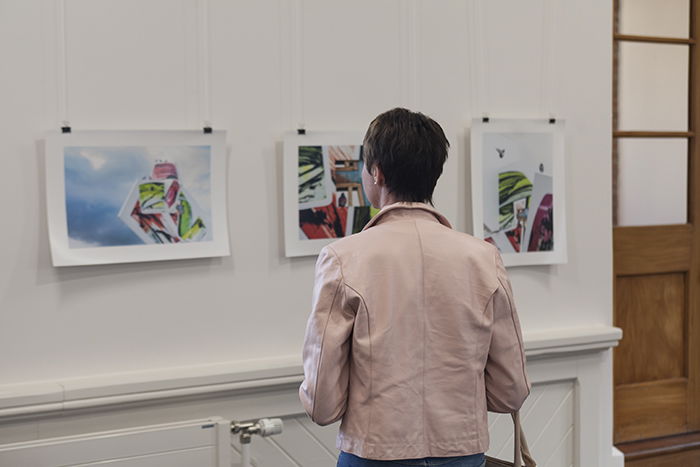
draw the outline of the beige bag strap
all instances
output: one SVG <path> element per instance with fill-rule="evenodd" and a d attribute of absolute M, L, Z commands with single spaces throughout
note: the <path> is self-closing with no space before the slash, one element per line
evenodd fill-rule
<path fill-rule="evenodd" d="M 521 439 L 522 433 L 520 421 L 520 416 L 519 411 L 511 414 L 514 424 L 514 467 L 522 467 Z"/>
<path fill-rule="evenodd" d="M 530 453 L 524 433 L 521 427 L 519 410 L 516 412 L 511 414 L 514 424 L 514 467 L 536 467 L 536 464 Z"/>

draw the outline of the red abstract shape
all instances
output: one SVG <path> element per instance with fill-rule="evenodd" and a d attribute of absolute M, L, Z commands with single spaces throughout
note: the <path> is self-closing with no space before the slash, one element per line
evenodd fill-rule
<path fill-rule="evenodd" d="M 536 211 L 528 246 L 528 251 L 552 251 L 553 249 L 553 198 L 552 194 L 546 194 L 542 199 Z"/>
<path fill-rule="evenodd" d="M 166 228 L 160 217 L 161 214 L 143 214 L 140 207 L 140 202 L 137 201 L 131 213 L 131 217 L 138 222 L 140 228 L 146 233 L 151 235 L 157 243 L 175 243 L 179 242 L 179 239 L 167 233 Z"/>
<path fill-rule="evenodd" d="M 522 236 L 522 228 L 520 225 L 514 229 L 504 232 L 507 238 L 516 252 L 521 252 L 521 247 L 520 240 Z"/>
<path fill-rule="evenodd" d="M 336 207 L 336 200 L 334 194 L 331 204 L 317 208 L 307 209 L 299 211 L 300 227 L 308 239 L 340 238 L 345 236 L 347 223 L 348 207 Z"/>
<path fill-rule="evenodd" d="M 166 194 L 165 199 L 166 203 L 171 208 L 176 201 L 179 190 L 179 184 L 177 180 L 174 180 L 171 184 Z"/>

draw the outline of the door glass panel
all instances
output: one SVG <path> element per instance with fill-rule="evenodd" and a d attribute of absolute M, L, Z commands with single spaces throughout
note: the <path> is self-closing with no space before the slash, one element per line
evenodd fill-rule
<path fill-rule="evenodd" d="M 673 224 L 683 224 L 687 222 L 687 208 L 688 148 L 686 139 L 661 139 L 619 138 L 618 178 L 618 194 L 617 199 L 618 225 L 623 226 Z"/>
<path fill-rule="evenodd" d="M 679 45 L 620 42 L 618 91 L 619 107 L 619 130 L 687 131 L 688 126 L 688 91 L 689 49 L 688 45 Z"/>
<path fill-rule="evenodd" d="M 623 34 L 668 37 L 689 38 L 689 0 L 620 0 L 619 32 Z"/>

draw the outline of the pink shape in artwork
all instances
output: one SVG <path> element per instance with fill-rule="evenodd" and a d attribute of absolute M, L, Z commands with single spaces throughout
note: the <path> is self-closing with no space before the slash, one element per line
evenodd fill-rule
<path fill-rule="evenodd" d="M 152 174 L 152 179 L 163 179 L 172 178 L 177 179 L 178 177 L 177 170 L 175 164 L 170 162 L 160 162 L 155 164 Z"/>
<path fill-rule="evenodd" d="M 553 198 L 552 194 L 546 194 L 542 199 L 536 211 L 528 246 L 528 251 L 553 251 L 553 237 L 554 233 L 553 222 Z"/>
<path fill-rule="evenodd" d="M 177 195 L 179 191 L 179 184 L 177 180 L 174 180 L 171 184 L 166 194 L 165 199 L 166 202 L 169 207 L 173 206 L 177 199 Z"/>

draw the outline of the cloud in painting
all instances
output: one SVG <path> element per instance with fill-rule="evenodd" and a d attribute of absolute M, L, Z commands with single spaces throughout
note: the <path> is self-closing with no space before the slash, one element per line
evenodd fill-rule
<path fill-rule="evenodd" d="M 99 170 L 107 163 L 107 159 L 104 154 L 97 151 L 93 151 L 88 149 L 80 150 L 80 155 L 88 160 L 94 170 Z"/>

